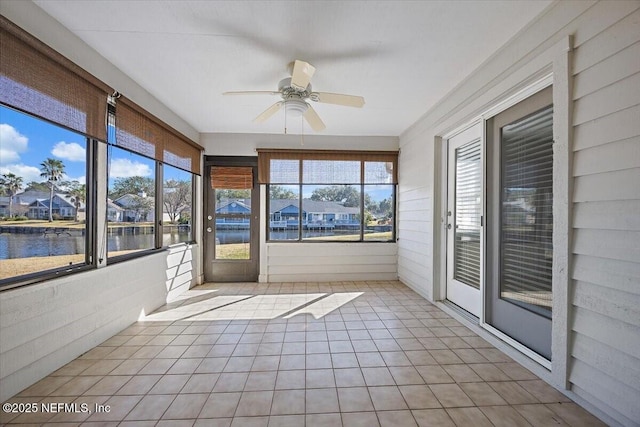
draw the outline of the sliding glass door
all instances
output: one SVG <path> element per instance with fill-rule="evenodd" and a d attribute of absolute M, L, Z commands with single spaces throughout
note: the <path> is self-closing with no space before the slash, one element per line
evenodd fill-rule
<path fill-rule="evenodd" d="M 551 359 L 552 262 L 553 248 L 552 239 L 553 229 L 552 194 L 553 182 L 553 112 L 551 88 L 547 88 L 497 115 L 487 122 L 487 197 L 487 250 L 486 303 L 485 322 L 549 360 Z"/>

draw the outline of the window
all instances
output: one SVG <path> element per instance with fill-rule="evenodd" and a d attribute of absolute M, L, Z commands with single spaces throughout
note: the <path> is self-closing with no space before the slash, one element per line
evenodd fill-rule
<path fill-rule="evenodd" d="M 91 234 L 87 219 L 87 177 L 90 173 L 87 166 L 87 152 L 92 140 L 83 135 L 0 105 L 0 283 L 15 277 L 36 273 L 75 269 L 90 264 L 90 240 L 86 237 Z"/>
<path fill-rule="evenodd" d="M 262 183 L 268 184 L 269 199 L 268 212 L 268 241 L 379 241 L 386 242 L 394 240 L 396 171 L 397 153 L 345 152 L 326 152 L 291 150 L 259 150 L 259 174 Z"/>
<path fill-rule="evenodd" d="M 107 256 L 110 258 L 138 251 L 156 248 L 155 235 L 156 201 L 156 161 L 121 148 L 109 146 L 109 180 L 107 205 L 108 213 Z"/>
<path fill-rule="evenodd" d="M 169 165 L 164 165 L 163 170 L 163 187 L 162 210 L 163 214 L 162 223 L 163 236 L 162 243 L 163 246 L 184 242 L 189 242 L 193 241 L 192 223 L 193 213 L 193 174 Z"/>
<path fill-rule="evenodd" d="M 200 174 L 200 158 L 202 148 L 124 97 L 115 105 L 119 95 L 110 87 L 0 15 L 0 42 L 3 46 L 0 64 L 0 288 L 7 289 L 86 269 L 104 261 L 104 251 L 110 256 L 160 247 L 163 243 L 162 232 L 167 231 L 169 242 L 192 240 L 190 221 L 193 211 L 192 202 L 177 207 L 178 232 L 173 234 L 170 223 L 161 231 L 156 225 L 157 219 L 164 218 L 160 195 L 170 198 L 178 192 L 175 182 L 193 181 L 193 174 Z M 111 143 L 109 159 L 97 156 L 99 143 Z M 97 212 L 103 212 L 106 206 L 107 222 L 98 224 Z M 96 194 L 107 189 L 110 200 L 96 200 Z M 96 239 L 98 229 L 108 231 L 103 242 Z M 109 180 L 95 172 L 110 168 Z M 164 166 L 168 180 L 166 186 L 161 178 Z"/>

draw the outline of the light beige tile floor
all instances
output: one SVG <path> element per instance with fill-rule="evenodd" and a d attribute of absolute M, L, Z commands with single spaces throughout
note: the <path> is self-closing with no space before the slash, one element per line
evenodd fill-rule
<path fill-rule="evenodd" d="M 211 426 L 215 427 L 336 426 L 535 426 L 566 425 L 579 427 L 603 425 L 600 421 L 420 296 L 399 282 L 342 282 L 338 283 L 209 284 L 197 287 L 148 316 L 15 396 L 9 402 L 38 404 L 38 413 L 0 414 L 1 424 L 128 426 Z M 60 403 L 59 412 L 42 413 L 42 403 Z M 104 411 L 94 411 L 99 404 Z"/>

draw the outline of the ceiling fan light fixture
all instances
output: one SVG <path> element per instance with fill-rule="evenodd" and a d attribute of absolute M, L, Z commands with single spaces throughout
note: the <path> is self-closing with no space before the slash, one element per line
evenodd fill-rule
<path fill-rule="evenodd" d="M 290 99 L 285 101 L 285 110 L 286 114 L 292 117 L 301 117 L 308 110 L 309 106 L 305 101 L 298 99 Z"/>

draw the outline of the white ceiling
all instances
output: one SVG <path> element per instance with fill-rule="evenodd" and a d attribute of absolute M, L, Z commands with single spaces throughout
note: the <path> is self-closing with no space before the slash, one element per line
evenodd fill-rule
<path fill-rule="evenodd" d="M 280 98 L 266 95 L 223 96 L 221 92 L 237 90 L 277 90 L 278 81 L 288 76 L 288 64 L 295 59 L 307 60 L 317 68 L 312 81 L 313 90 L 360 95 L 367 101 L 362 109 L 311 103 L 327 126 L 325 135 L 399 135 L 552 2 L 550 1 L 312 1 L 117 1 L 35 0 L 37 4 L 194 127 L 198 132 L 283 133 L 285 112 L 280 112 L 266 123 L 254 124 L 252 119 Z M 304 133 L 313 133 L 306 125 Z"/>

